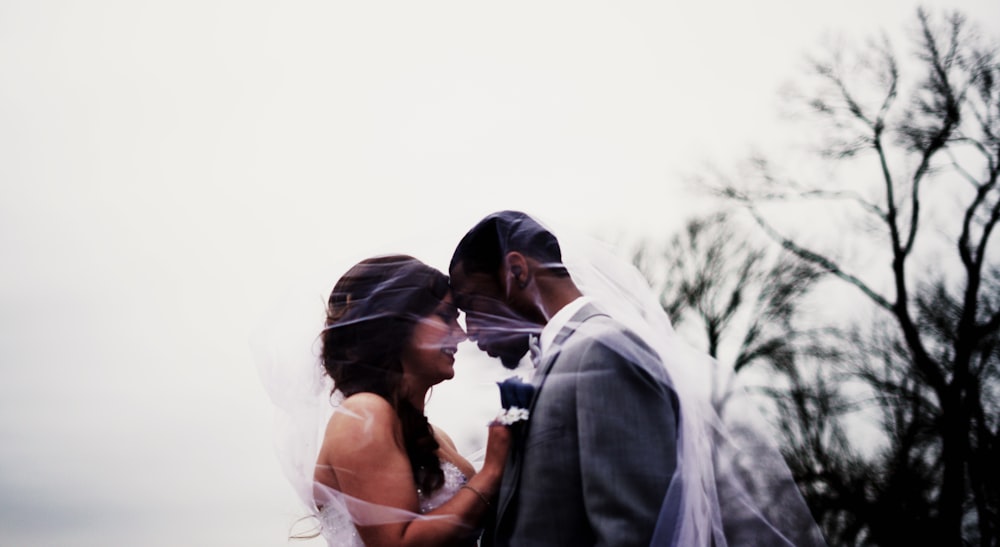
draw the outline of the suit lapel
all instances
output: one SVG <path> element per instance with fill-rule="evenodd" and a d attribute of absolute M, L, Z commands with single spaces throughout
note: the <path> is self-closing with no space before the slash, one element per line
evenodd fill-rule
<path fill-rule="evenodd" d="M 604 315 L 592 304 L 587 304 L 578 311 L 560 331 L 554 340 L 551 348 L 543 358 L 536 371 L 532 381 L 535 385 L 535 393 L 529 406 L 529 416 L 533 413 L 538 398 L 549 372 L 560 354 L 564 343 L 575 331 L 579 324 L 596 315 Z M 528 423 L 518 429 L 514 441 L 514 446 L 517 450 L 508 461 L 502 481 L 501 491 L 503 495 L 498 504 L 496 522 L 498 526 L 502 521 L 503 516 L 518 487 L 524 454 L 525 443 L 530 422 L 530 417 Z"/>
<path fill-rule="evenodd" d="M 536 392 L 528 411 L 532 411 L 545 381 L 551 369 L 558 357 L 565 342 L 577 329 L 581 323 L 595 316 L 605 314 L 592 304 L 588 303 L 578 310 L 557 335 L 547 353 L 543 358 L 536 371 L 533 380 L 536 386 Z"/>

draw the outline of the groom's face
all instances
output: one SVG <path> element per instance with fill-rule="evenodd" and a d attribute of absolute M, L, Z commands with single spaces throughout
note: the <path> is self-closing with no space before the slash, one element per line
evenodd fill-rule
<path fill-rule="evenodd" d="M 502 288 L 497 280 L 488 274 L 476 273 L 466 274 L 460 263 L 451 272 L 451 281 L 456 305 L 466 313 L 466 328 L 469 339 L 477 343 L 477 346 L 491 356 L 500 358 L 506 368 L 516 368 L 521 357 L 527 352 L 529 334 L 538 330 L 537 326 L 514 311 L 507 302 Z"/>

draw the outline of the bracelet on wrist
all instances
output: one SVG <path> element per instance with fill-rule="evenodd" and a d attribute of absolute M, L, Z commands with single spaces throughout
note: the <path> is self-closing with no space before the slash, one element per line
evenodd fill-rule
<path fill-rule="evenodd" d="M 465 484 L 460 487 L 466 489 L 467 489 L 474 493 L 486 507 L 490 507 L 491 505 L 489 498 L 485 495 L 479 490 L 467 484 Z"/>

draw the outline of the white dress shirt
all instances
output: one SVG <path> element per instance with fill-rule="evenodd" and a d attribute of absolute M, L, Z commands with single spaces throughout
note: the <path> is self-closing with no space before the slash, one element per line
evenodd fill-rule
<path fill-rule="evenodd" d="M 541 356 L 545 356 L 551 347 L 556 337 L 563 327 L 567 325 L 572 317 L 584 306 L 592 300 L 585 296 L 580 296 L 562 308 L 552 316 L 542 330 L 539 337 L 539 341 L 541 352 Z"/>

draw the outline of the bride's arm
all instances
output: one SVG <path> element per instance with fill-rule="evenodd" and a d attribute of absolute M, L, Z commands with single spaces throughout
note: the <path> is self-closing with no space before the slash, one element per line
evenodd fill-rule
<path fill-rule="evenodd" d="M 469 488 L 461 488 L 452 499 L 430 513 L 419 515 L 419 502 L 410 464 L 404 447 L 401 425 L 392 407 L 381 396 L 358 394 L 345 401 L 341 411 L 330 422 L 323 444 L 335 449 L 324 451 L 330 456 L 326 462 L 333 470 L 341 492 L 349 496 L 387 508 L 386 514 L 398 514 L 399 509 L 413 513 L 414 519 L 391 518 L 384 524 L 358 526 L 358 531 L 367 546 L 415 546 L 446 545 L 462 542 L 472 536 L 489 507 L 481 495 L 491 501 L 497 491 L 510 439 L 509 433 L 504 426 L 491 426 L 486 458 L 482 470 L 468 481 Z"/>

